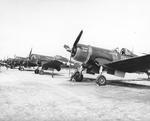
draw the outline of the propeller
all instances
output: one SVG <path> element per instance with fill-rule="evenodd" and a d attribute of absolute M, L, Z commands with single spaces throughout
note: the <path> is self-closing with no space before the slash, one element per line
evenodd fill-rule
<path fill-rule="evenodd" d="M 64 47 L 67 51 L 71 53 L 70 55 L 69 62 L 69 77 L 70 75 L 71 60 L 71 57 L 75 56 L 77 48 L 77 45 L 83 33 L 83 30 L 81 30 L 74 43 L 72 49 L 69 49 L 71 48 L 67 45 L 64 45 Z"/>
<path fill-rule="evenodd" d="M 32 52 L 32 47 L 29 53 L 29 55 L 27 59 L 27 68 L 29 66 L 29 62 L 31 58 Z"/>
<path fill-rule="evenodd" d="M 31 59 L 32 49 L 32 47 L 29 54 L 29 59 Z"/>
<path fill-rule="evenodd" d="M 82 35 L 83 31 L 84 30 L 81 30 L 74 43 L 71 51 L 71 56 L 72 58 L 75 54 L 76 53 L 77 45 Z"/>

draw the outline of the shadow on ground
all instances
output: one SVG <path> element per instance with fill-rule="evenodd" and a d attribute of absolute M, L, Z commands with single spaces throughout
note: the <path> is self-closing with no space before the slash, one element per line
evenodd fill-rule
<path fill-rule="evenodd" d="M 123 87 L 135 88 L 140 89 L 150 89 L 150 86 L 148 85 L 139 84 L 135 84 L 134 81 L 144 81 L 142 79 L 140 80 L 141 79 L 137 80 L 132 80 L 134 79 L 130 80 L 129 79 L 127 80 L 109 80 L 107 84 L 108 85 L 118 86 Z M 129 83 L 124 81 L 129 81 L 134 83 Z"/>
<path fill-rule="evenodd" d="M 58 73 L 47 72 L 43 72 L 43 73 L 39 75 L 48 75 L 52 76 L 53 73 L 53 76 L 64 76 L 62 74 Z"/>
<path fill-rule="evenodd" d="M 25 71 L 33 71 L 35 70 L 27 69 L 22 70 Z"/>
<path fill-rule="evenodd" d="M 125 87 L 133 88 L 142 89 L 150 89 L 150 85 L 139 84 L 133 83 L 136 81 L 148 81 L 148 80 L 144 78 L 139 78 L 141 79 L 130 79 L 116 80 L 108 80 L 106 87 L 108 85 L 116 86 Z M 81 84 L 86 82 L 87 83 L 95 82 L 96 83 L 95 81 L 97 80 L 90 78 L 84 78 L 82 82 L 73 82 L 76 83 L 81 83 Z M 131 82 L 129 83 L 125 81 L 127 81 Z"/>

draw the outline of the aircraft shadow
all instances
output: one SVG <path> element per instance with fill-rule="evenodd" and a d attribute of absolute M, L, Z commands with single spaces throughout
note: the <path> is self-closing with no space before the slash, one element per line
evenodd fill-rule
<path fill-rule="evenodd" d="M 43 73 L 39 75 L 48 75 L 52 76 L 52 72 L 43 72 Z M 64 76 L 58 73 L 53 73 L 53 76 Z"/>
<path fill-rule="evenodd" d="M 82 82 L 94 82 L 95 80 L 96 79 L 88 78 L 83 78 Z"/>
<path fill-rule="evenodd" d="M 144 81 L 148 79 L 142 78 L 140 79 L 134 79 L 128 80 L 130 79 L 122 80 L 108 80 L 107 85 L 105 86 L 110 85 L 114 86 L 127 87 L 131 88 L 144 89 L 150 89 L 150 86 L 148 85 L 139 84 L 135 84 L 134 81 Z M 84 78 L 82 82 L 80 83 L 85 82 L 83 83 L 87 82 L 86 83 L 94 82 L 97 80 L 90 78 Z M 124 81 L 129 81 L 134 83 L 129 83 Z"/>
<path fill-rule="evenodd" d="M 33 71 L 35 70 L 27 69 L 22 70 L 25 71 Z"/>
<path fill-rule="evenodd" d="M 96 79 L 86 78 L 82 78 L 84 79 L 80 82 L 78 83 L 87 82 L 88 83 L 96 81 L 94 80 Z M 70 80 L 71 79 L 67 80 L 70 81 Z"/>
<path fill-rule="evenodd" d="M 118 86 L 123 87 L 135 88 L 140 89 L 150 89 L 150 86 L 148 85 L 138 84 L 125 82 L 124 80 L 109 80 L 107 84 L 108 85 Z M 132 82 L 136 81 L 134 80 L 127 80 Z M 143 80 L 135 80 L 137 81 L 141 81 Z"/>

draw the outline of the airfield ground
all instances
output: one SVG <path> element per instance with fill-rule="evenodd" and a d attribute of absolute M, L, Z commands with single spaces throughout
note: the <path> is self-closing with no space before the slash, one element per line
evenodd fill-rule
<path fill-rule="evenodd" d="M 144 80 L 139 78 L 132 75 L 127 77 L 129 80 L 119 82 L 114 79 L 110 78 L 111 81 L 105 86 L 100 87 L 95 84 L 96 83 L 87 77 L 96 78 L 93 76 L 87 76 L 84 82 L 78 83 L 74 82 L 70 82 L 68 76 L 68 70 L 63 70 L 59 72 L 52 78 L 50 73 L 47 72 L 43 75 L 37 75 L 32 71 L 21 71 L 2 68 L 0 72 L 0 121 L 150 121 L 150 82 Z M 128 78 L 133 76 L 134 78 L 133 80 Z M 143 78 L 147 77 L 142 75 Z"/>

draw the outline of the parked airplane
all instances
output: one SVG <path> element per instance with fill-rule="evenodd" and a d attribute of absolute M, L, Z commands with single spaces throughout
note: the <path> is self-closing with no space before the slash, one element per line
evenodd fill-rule
<path fill-rule="evenodd" d="M 9 66 L 12 70 L 14 68 L 18 65 L 18 61 L 14 58 L 9 58 L 6 60 L 5 61 Z"/>
<path fill-rule="evenodd" d="M 114 76 L 124 77 L 126 72 L 131 73 L 137 73 L 146 72 L 148 75 L 149 76 L 150 74 L 148 70 L 150 69 L 150 54 L 149 54 L 142 56 L 138 56 L 133 53 L 129 50 L 123 47 L 119 53 L 117 49 L 113 50 L 111 50 L 95 47 L 89 45 L 79 44 L 78 43 L 80 39 L 83 32 L 84 31 L 81 31 L 75 41 L 71 50 L 68 45 L 64 45 L 64 47 L 67 51 L 71 53 L 71 58 L 79 62 L 82 62 L 82 69 L 79 71 L 75 72 L 74 76 L 72 77 L 77 81 L 82 81 L 83 77 L 82 71 L 86 69 L 86 72 L 90 74 L 95 74 L 95 73 L 99 74 L 99 75 L 96 80 L 96 83 L 99 85 L 106 85 L 107 81 L 105 76 L 104 76 L 102 72 L 106 71 L 109 74 L 116 75 Z"/>
<path fill-rule="evenodd" d="M 34 65 L 36 64 L 30 62 L 28 58 L 29 57 L 24 57 L 16 56 L 13 58 L 8 58 L 7 60 L 3 61 L 8 64 L 11 69 L 18 67 L 20 67 L 17 69 L 22 70 L 24 70 L 24 68 L 29 67 L 33 67 L 38 65 Z"/>
<path fill-rule="evenodd" d="M 14 67 L 18 67 L 16 66 L 20 67 L 17 69 L 22 70 L 24 70 L 23 63 L 28 59 L 25 57 L 15 56 L 14 60 L 13 58 L 14 66 Z"/>
<path fill-rule="evenodd" d="M 29 68 L 39 66 L 35 63 L 30 61 L 28 57 L 23 61 L 22 66 L 22 68 L 28 68 L 29 66 Z M 25 69 L 23 69 L 23 70 L 24 70 Z"/>
<path fill-rule="evenodd" d="M 4 60 L 0 60 L 0 67 L 3 66 L 5 66 L 7 69 L 9 66 Z"/>
<path fill-rule="evenodd" d="M 37 64 L 38 67 L 35 71 L 36 74 L 41 73 L 43 73 L 43 70 L 53 69 L 52 70 L 56 69 L 58 71 L 62 70 L 61 69 L 61 65 L 63 65 L 63 62 L 66 62 L 66 58 L 59 56 L 51 57 L 53 56 L 48 56 L 37 54 L 32 54 L 32 48 L 29 55 L 29 58 L 30 62 Z M 41 67 L 41 70 L 38 68 Z"/>

